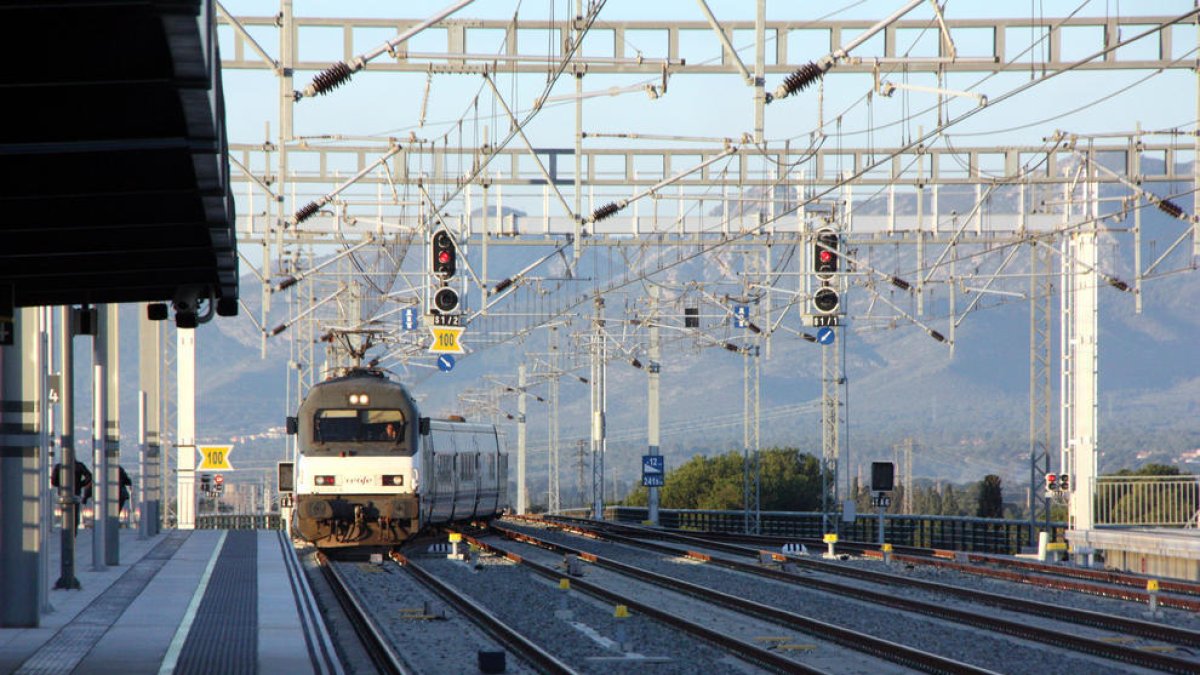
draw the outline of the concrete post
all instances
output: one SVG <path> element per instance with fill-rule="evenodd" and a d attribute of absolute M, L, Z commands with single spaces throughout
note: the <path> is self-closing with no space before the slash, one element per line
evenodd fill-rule
<path fill-rule="evenodd" d="M 142 455 L 141 461 L 142 485 L 142 523 L 140 532 L 147 536 L 153 536 L 159 533 L 161 523 L 162 477 L 160 473 L 161 434 L 161 375 L 160 322 L 149 320 L 143 308 L 139 320 L 139 387 L 141 394 L 139 433 L 139 442 Z"/>
<path fill-rule="evenodd" d="M 118 304 L 106 304 L 103 309 L 104 320 L 99 323 L 104 327 L 105 396 L 104 425 L 104 447 L 108 485 L 105 495 L 107 506 L 105 533 L 105 563 L 110 566 L 120 565 L 119 546 L 120 522 L 120 420 L 119 353 L 120 339 Z"/>
<path fill-rule="evenodd" d="M 39 442 L 40 435 L 38 403 L 41 398 L 41 370 L 39 362 L 37 308 L 15 308 L 13 312 L 13 322 L 0 325 L 11 329 L 12 345 L 0 345 L 0 627 L 35 627 L 40 624 L 39 592 L 43 567 L 38 560 L 45 552 L 39 524 L 39 503 L 46 476 L 45 468 L 40 465 Z"/>
<path fill-rule="evenodd" d="M 80 584 L 75 575 L 76 525 L 80 504 L 74 490 L 77 480 L 75 466 L 77 456 L 74 435 L 74 408 L 73 404 L 74 388 L 74 351 L 73 344 L 74 332 L 73 309 L 69 306 L 59 307 L 59 348 L 61 363 L 60 373 L 61 469 L 58 495 L 62 516 L 60 575 L 54 587 L 61 589 L 80 589 Z"/>
<path fill-rule="evenodd" d="M 92 494 L 93 510 L 93 522 L 92 563 L 94 571 L 104 571 L 106 567 L 106 531 L 109 522 L 108 515 L 109 501 L 107 497 L 110 484 L 107 453 L 105 453 L 107 398 L 108 391 L 106 378 L 108 317 L 105 305 L 96 306 L 96 322 L 93 340 L 92 419 L 93 490 Z"/>
<path fill-rule="evenodd" d="M 177 358 L 176 362 L 177 378 L 177 508 L 177 528 L 183 530 L 195 529 L 196 502 L 195 481 L 196 458 L 195 439 L 195 329 L 177 329 Z"/>

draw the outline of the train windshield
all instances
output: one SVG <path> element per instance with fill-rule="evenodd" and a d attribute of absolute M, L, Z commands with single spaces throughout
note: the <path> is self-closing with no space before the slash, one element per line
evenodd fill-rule
<path fill-rule="evenodd" d="M 404 442 L 406 421 L 403 411 L 394 409 L 324 409 L 317 412 L 314 419 L 314 442 L 322 442 L 383 443 L 397 445 Z"/>

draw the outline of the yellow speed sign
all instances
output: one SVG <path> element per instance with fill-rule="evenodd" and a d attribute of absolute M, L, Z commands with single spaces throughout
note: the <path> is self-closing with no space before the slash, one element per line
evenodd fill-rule
<path fill-rule="evenodd" d="M 201 456 L 201 463 L 198 470 L 234 470 L 229 461 L 229 457 L 234 446 L 230 445 L 202 445 L 196 446 Z"/>
<path fill-rule="evenodd" d="M 430 329 L 433 335 L 433 342 L 429 350 L 432 353 L 438 353 L 461 354 L 465 353 L 460 340 L 464 328 L 459 326 L 431 326 Z"/>

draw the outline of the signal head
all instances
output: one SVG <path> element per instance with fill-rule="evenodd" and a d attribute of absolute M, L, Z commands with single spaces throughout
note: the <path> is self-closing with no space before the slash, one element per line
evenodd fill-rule
<path fill-rule="evenodd" d="M 839 233 L 829 228 L 820 230 L 816 234 L 816 242 L 814 246 L 814 271 L 819 279 L 828 279 L 839 270 L 839 258 L 838 249 L 840 241 Z"/>
<path fill-rule="evenodd" d="M 840 304 L 840 297 L 836 290 L 828 287 L 822 287 L 816 291 L 813 297 L 813 305 L 819 314 L 829 314 L 835 312 L 838 308 Z"/>
<path fill-rule="evenodd" d="M 432 261 L 431 269 L 433 274 L 443 279 L 448 279 L 455 275 L 456 268 L 457 251 L 453 239 L 447 231 L 443 229 L 434 233 L 431 241 Z"/>
<path fill-rule="evenodd" d="M 454 311 L 458 308 L 459 300 L 459 295 L 456 290 L 448 286 L 443 286 L 436 291 L 433 298 L 433 306 L 436 311 L 442 314 L 448 314 Z"/>

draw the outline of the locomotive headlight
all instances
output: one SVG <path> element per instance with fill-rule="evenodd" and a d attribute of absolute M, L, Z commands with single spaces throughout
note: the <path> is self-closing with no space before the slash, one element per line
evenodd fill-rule
<path fill-rule="evenodd" d="M 403 475 L 384 475 L 382 478 L 382 485 L 387 486 L 401 486 L 404 484 Z"/>
<path fill-rule="evenodd" d="M 349 394 L 349 403 L 352 405 L 369 405 L 369 396 L 364 393 Z"/>
<path fill-rule="evenodd" d="M 335 485 L 335 476 L 316 475 L 318 476 L 314 476 L 314 484 L 320 486 L 331 486 Z"/>

